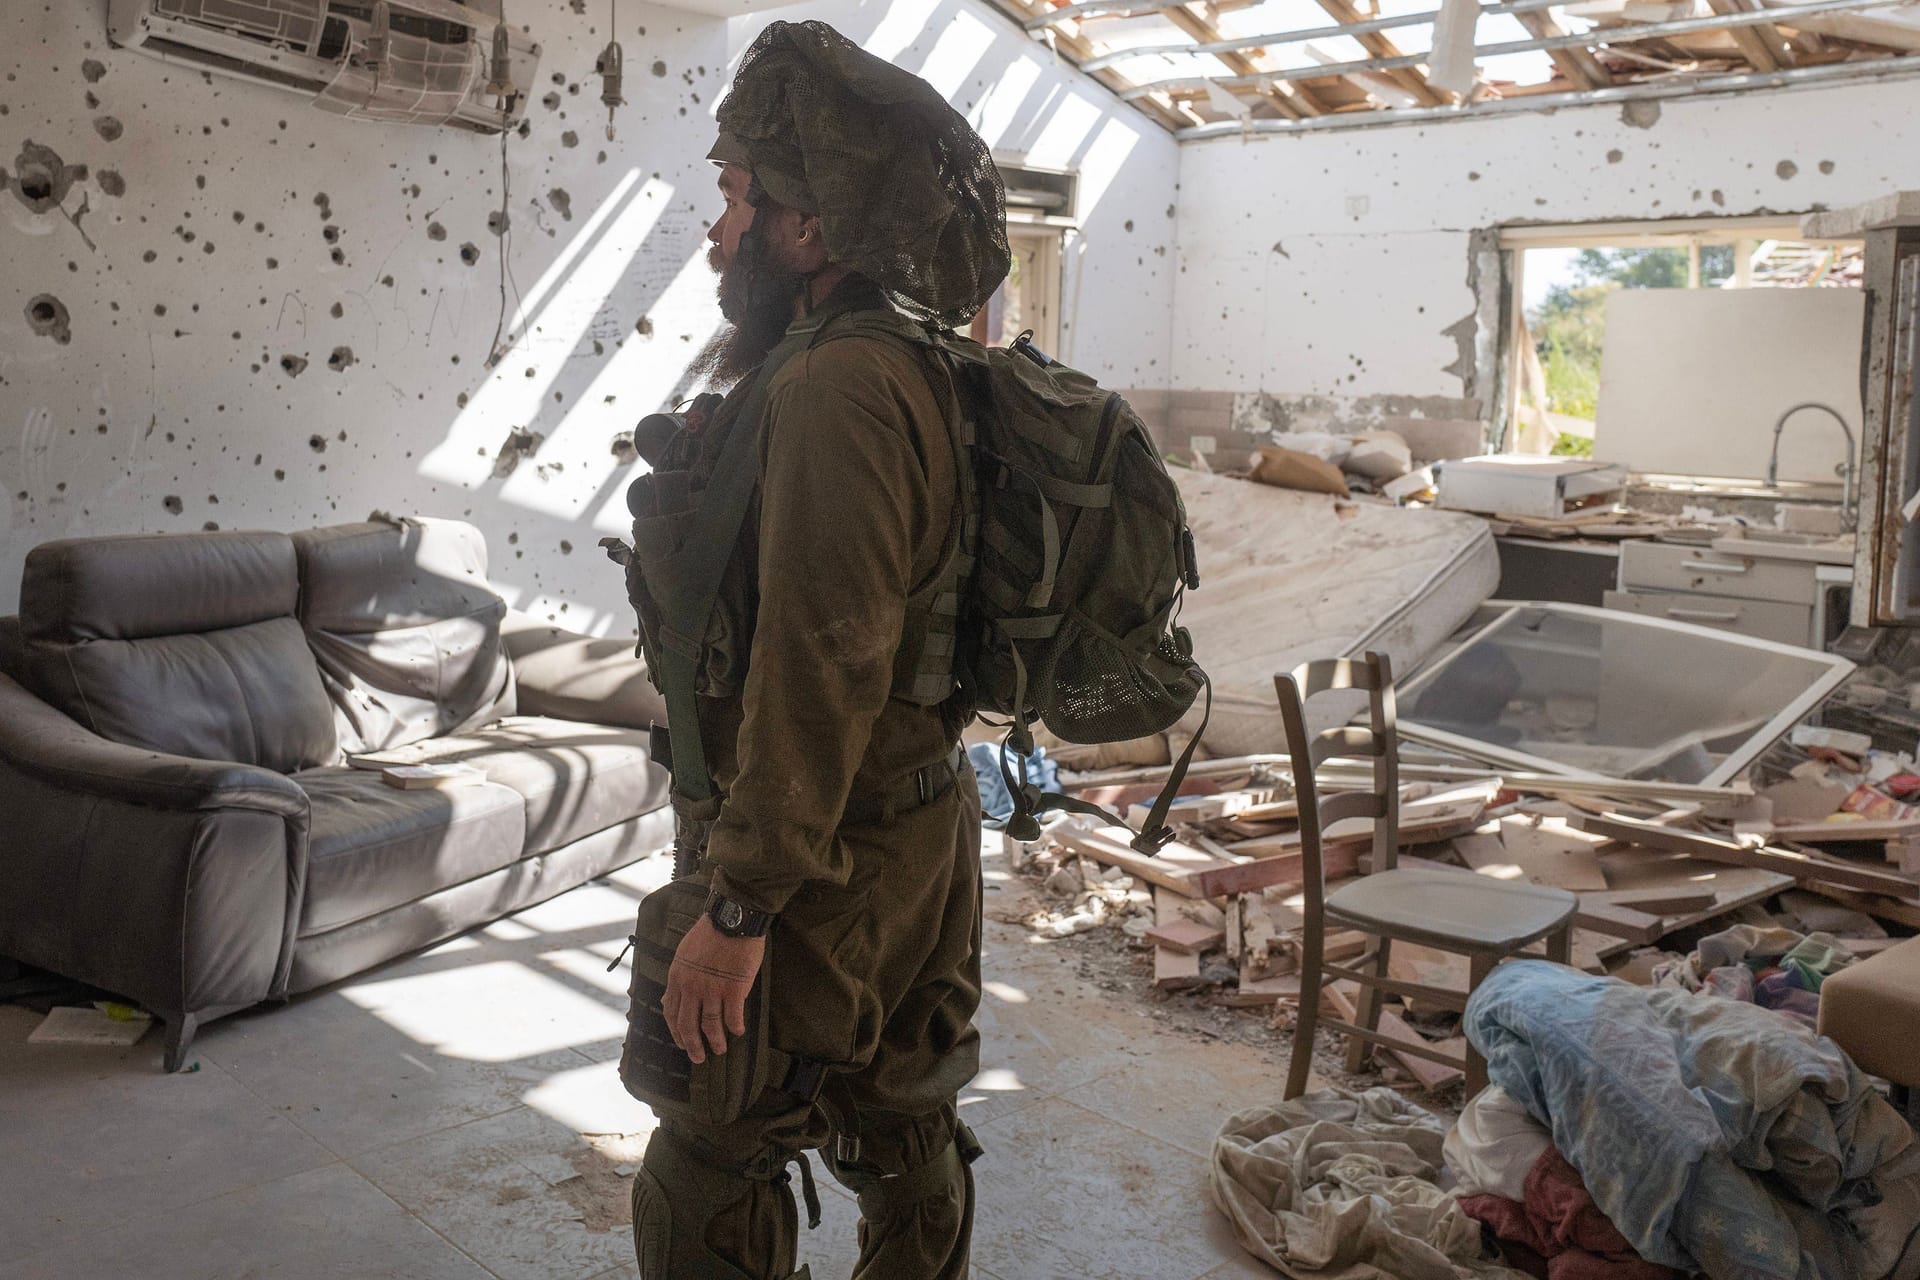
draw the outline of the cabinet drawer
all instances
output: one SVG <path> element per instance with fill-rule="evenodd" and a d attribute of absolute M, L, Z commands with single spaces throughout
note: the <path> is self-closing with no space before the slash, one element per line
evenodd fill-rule
<path fill-rule="evenodd" d="M 1814 603 L 1816 588 L 1813 564 L 1808 563 L 1729 555 L 1706 548 L 1641 541 L 1625 543 L 1622 548 L 1620 585 L 1623 590 L 1650 588 L 1658 591 L 1693 592 L 1751 600 L 1774 601 L 1809 607 Z"/>
<path fill-rule="evenodd" d="M 1812 606 L 1677 593 L 1637 593 L 1613 591 L 1605 595 L 1606 608 L 1733 632 L 1759 639 L 1805 647 L 1811 642 Z"/>

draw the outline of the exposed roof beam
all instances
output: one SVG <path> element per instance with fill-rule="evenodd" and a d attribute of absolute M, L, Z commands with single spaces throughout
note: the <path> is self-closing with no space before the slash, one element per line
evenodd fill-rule
<path fill-rule="evenodd" d="M 1388 70 L 1389 78 L 1404 88 L 1422 105 L 1437 106 L 1446 104 L 1448 99 L 1430 86 L 1418 68 L 1426 60 L 1422 58 L 1410 64 L 1404 64 Z M 1353 35 L 1351 28 L 1366 21 L 1348 0 L 1318 0 L 1321 7 L 1339 22 L 1350 28 L 1346 34 Z M 1393 59 L 1401 56 L 1398 47 L 1384 34 L 1373 32 L 1354 36 L 1370 52 L 1383 59 Z"/>
<path fill-rule="evenodd" d="M 1152 97 L 1152 92 L 1136 92 L 1132 81 L 1119 73 L 1109 70 L 1096 70 L 1090 72 L 1097 81 L 1124 99 L 1146 111 L 1165 126 L 1176 131 L 1189 127 L 1191 119 L 1172 110 Z M 1064 31 L 1053 30 L 1046 33 L 1048 39 L 1077 63 L 1083 63 L 1093 57 L 1093 47 L 1081 37 Z M 1024 25 L 1044 6 L 1044 0 L 994 0 L 999 7 Z"/>
<path fill-rule="evenodd" d="M 1130 57 L 1198 53 L 1212 54 L 1301 43 L 1344 36 L 1352 36 L 1434 23 L 1439 16 L 1437 11 L 1423 11 L 1308 29 L 1266 33 L 1211 42 L 1205 45 L 1167 45 L 1143 46 L 1107 53 L 1093 60 L 1091 65 L 1106 66 Z M 1502 0 L 1481 5 L 1479 17 L 1491 17 L 1540 11 L 1563 6 L 1568 0 Z M 1157 12 L 1164 6 L 1156 5 L 1141 13 Z M 1065 9 L 1052 12 L 1066 13 Z"/>
<path fill-rule="evenodd" d="M 1625 25 L 1581 33 L 1480 46 L 1476 51 L 1479 58 L 1561 49 L 1601 47 L 1651 39 L 1733 29 L 1772 23 L 1791 25 L 1795 19 L 1822 14 L 1867 10 L 1885 4 L 1887 0 L 1812 0 L 1808 3 L 1773 9 L 1667 22 Z M 1214 82 L 1226 87 L 1256 87 L 1268 83 L 1414 68 L 1424 63 L 1425 55 L 1384 56 L 1316 67 L 1257 73 L 1253 76 L 1213 77 Z M 1127 90 L 1122 96 L 1131 97 L 1204 84 L 1206 78 L 1185 77 L 1160 81 Z M 1340 3 L 1344 0 L 1323 0 L 1323 3 Z"/>
<path fill-rule="evenodd" d="M 1783 64 L 1786 42 L 1777 28 L 1768 21 L 1753 28 L 1736 28 L 1730 33 L 1736 45 L 1747 60 L 1757 70 L 1770 71 L 1779 69 Z M 1709 5 L 1717 15 L 1752 11 L 1754 6 L 1739 0 L 1708 0 Z"/>
<path fill-rule="evenodd" d="M 1205 125 L 1180 131 L 1181 140 L 1197 140 L 1248 133 L 1287 133 L 1445 122 L 1489 115 L 1547 111 L 1576 106 L 1602 106 L 1631 101 L 1694 97 L 1775 88 L 1879 79 L 1907 79 L 1920 77 L 1920 54 L 1862 62 L 1842 62 L 1791 68 L 1768 73 L 1748 71 L 1731 74 L 1619 85 L 1612 88 L 1499 99 L 1484 99 L 1459 107 L 1346 112 L 1300 121 L 1262 120 Z"/>
<path fill-rule="evenodd" d="M 1276 84 L 1262 88 L 1261 94 L 1287 118 L 1297 118 L 1304 115 L 1318 116 L 1325 113 L 1326 107 L 1306 87 Z M 1165 16 L 1176 26 L 1200 42 L 1218 41 L 1221 37 L 1220 32 L 1210 21 L 1194 12 L 1190 6 L 1180 5 L 1167 10 Z M 1248 55 L 1238 52 L 1223 52 L 1217 56 L 1222 63 L 1237 74 L 1257 74 L 1261 69 Z"/>
<path fill-rule="evenodd" d="M 1589 48 L 1585 48 L 1549 49 L 1549 55 L 1561 72 L 1576 88 L 1590 89 L 1612 85 L 1614 79 Z M 1517 18 L 1529 32 L 1537 37 L 1550 38 L 1566 34 L 1549 13 L 1525 13 Z"/>

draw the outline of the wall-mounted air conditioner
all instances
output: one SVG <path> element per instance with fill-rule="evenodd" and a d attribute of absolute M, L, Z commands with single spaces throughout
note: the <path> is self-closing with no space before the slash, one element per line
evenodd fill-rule
<path fill-rule="evenodd" d="M 113 42 L 180 65 L 289 90 L 313 99 L 319 108 L 351 118 L 455 126 L 493 134 L 518 123 L 537 72 L 540 47 L 500 20 L 500 0 L 464 4 L 449 0 L 109 0 L 108 31 Z"/>

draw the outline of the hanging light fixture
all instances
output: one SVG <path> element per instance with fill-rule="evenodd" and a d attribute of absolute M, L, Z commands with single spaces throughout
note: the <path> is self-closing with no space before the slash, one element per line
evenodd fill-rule
<path fill-rule="evenodd" d="M 362 54 L 363 62 L 377 77 L 385 68 L 390 51 L 391 17 L 388 0 L 375 0 L 372 6 L 370 25 Z"/>
<path fill-rule="evenodd" d="M 610 0 L 610 41 L 600 55 L 596 68 L 603 81 L 601 100 L 608 110 L 606 137 L 611 143 L 615 138 L 614 116 L 617 108 L 626 104 L 622 94 L 624 76 L 622 48 L 617 39 L 617 0 Z"/>
<path fill-rule="evenodd" d="M 509 36 L 505 23 L 501 22 L 493 29 L 489 65 L 489 80 L 483 91 L 500 99 L 503 111 L 510 110 L 512 100 L 518 93 L 512 79 Z"/>

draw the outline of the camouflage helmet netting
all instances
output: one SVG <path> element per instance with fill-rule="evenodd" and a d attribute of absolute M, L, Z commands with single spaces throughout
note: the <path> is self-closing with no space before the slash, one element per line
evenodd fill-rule
<path fill-rule="evenodd" d="M 823 22 L 772 23 L 749 50 L 717 115 L 721 131 L 744 146 L 762 183 L 778 197 L 779 178 L 812 194 L 830 257 L 875 281 L 906 313 L 950 327 L 964 325 L 992 296 L 1010 269 L 1003 187 L 988 147 L 960 115 L 925 81 L 862 50 Z"/>

